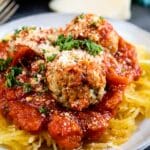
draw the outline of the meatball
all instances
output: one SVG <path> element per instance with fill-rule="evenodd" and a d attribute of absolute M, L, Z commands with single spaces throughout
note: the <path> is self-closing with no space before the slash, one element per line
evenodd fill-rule
<path fill-rule="evenodd" d="M 72 109 L 80 111 L 87 107 L 91 104 L 95 104 L 101 100 L 103 96 L 106 83 L 105 70 L 103 62 L 104 57 L 102 53 L 96 56 L 95 57 L 89 54 L 82 50 L 73 50 L 71 51 L 64 51 L 59 54 L 55 59 L 53 62 L 48 63 L 47 67 L 47 71 L 46 73 L 49 89 L 52 93 L 56 100 L 64 106 Z"/>
<path fill-rule="evenodd" d="M 103 18 L 102 17 L 91 14 L 82 14 L 71 21 L 66 27 L 64 31 L 65 34 L 67 35 L 71 35 L 75 38 L 91 39 L 91 40 L 100 44 L 107 50 L 111 53 L 114 54 L 116 53 L 118 49 L 119 37 L 119 36 L 113 28 L 111 24 Z"/>

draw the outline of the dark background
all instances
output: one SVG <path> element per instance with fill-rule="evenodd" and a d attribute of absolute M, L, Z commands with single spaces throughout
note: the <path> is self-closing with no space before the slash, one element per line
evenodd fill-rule
<path fill-rule="evenodd" d="M 48 6 L 48 4 L 49 0 L 16 0 L 20 5 L 19 9 L 18 10 L 14 16 L 10 19 L 10 21 L 23 17 L 24 17 L 35 14 L 50 12 L 53 12 L 53 10 L 50 10 Z M 150 7 L 144 7 L 134 3 L 131 8 L 132 12 L 132 16 L 130 20 L 127 20 L 130 22 L 150 32 Z M 150 150 L 150 146 L 149 148 L 145 149 L 146 150 Z"/>
<path fill-rule="evenodd" d="M 16 0 L 20 5 L 20 7 L 17 12 L 11 19 L 12 20 L 31 15 L 36 14 L 48 12 L 52 12 L 53 11 L 49 9 L 48 4 L 50 0 Z M 132 16 L 130 20 L 128 21 L 150 32 L 150 7 L 144 7 L 134 3 L 131 8 L 132 12 Z M 137 0 L 133 0 L 135 1 Z"/>

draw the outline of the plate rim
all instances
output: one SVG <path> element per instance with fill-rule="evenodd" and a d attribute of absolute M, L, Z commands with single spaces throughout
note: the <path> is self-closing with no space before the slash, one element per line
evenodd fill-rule
<path fill-rule="evenodd" d="M 26 19 L 27 19 L 39 16 L 47 15 L 51 15 L 66 16 L 71 16 L 80 15 L 77 13 L 68 13 L 54 12 L 47 12 L 49 13 L 45 12 L 47 13 L 42 13 L 34 14 L 18 18 L 15 19 L 5 23 L 5 24 L 0 25 L 0 28 L 4 28 L 4 26 L 7 26 L 23 20 Z M 136 28 L 142 32 L 149 35 L 150 37 L 150 32 L 146 30 L 145 30 L 142 28 L 132 23 L 127 20 L 127 21 L 117 19 L 105 18 L 111 21 L 122 23 L 128 24 L 129 25 L 135 28 Z"/>

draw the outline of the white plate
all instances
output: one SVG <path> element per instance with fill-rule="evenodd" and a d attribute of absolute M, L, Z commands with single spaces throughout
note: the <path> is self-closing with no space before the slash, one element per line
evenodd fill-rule
<path fill-rule="evenodd" d="M 43 14 L 31 16 L 16 20 L 1 26 L 0 27 L 0 38 L 1 38 L 8 33 L 12 32 L 13 30 L 23 26 L 30 26 L 32 25 L 44 27 L 58 27 L 63 26 L 71 20 L 75 15 L 71 14 L 67 14 L 45 13 L 47 14 Z M 150 33 L 147 32 L 127 22 L 112 20 L 110 20 L 117 32 L 126 39 L 136 44 L 144 45 L 145 46 L 150 49 Z M 141 150 L 145 148 L 149 145 L 150 145 L 150 119 L 148 120 L 144 120 L 140 125 L 137 130 L 129 140 L 129 141 L 122 145 L 121 144 L 121 149 L 126 150 Z"/>

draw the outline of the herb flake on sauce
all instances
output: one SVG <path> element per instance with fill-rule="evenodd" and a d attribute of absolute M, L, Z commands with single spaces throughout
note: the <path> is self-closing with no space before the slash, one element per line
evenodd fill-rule
<path fill-rule="evenodd" d="M 16 85 L 21 85 L 21 84 L 17 79 L 16 81 L 16 76 L 22 73 L 22 68 L 18 67 L 12 67 L 9 73 L 7 74 L 6 75 L 6 83 L 7 87 L 12 87 Z"/>

